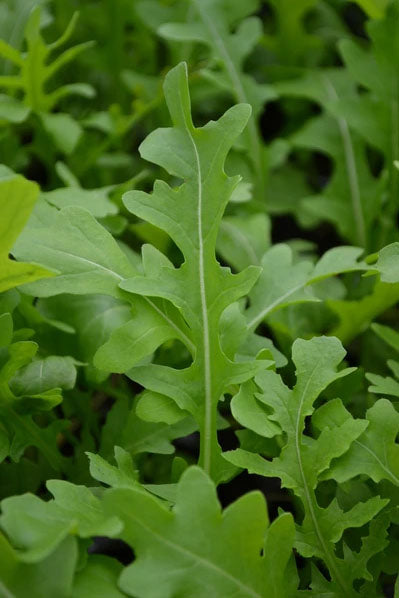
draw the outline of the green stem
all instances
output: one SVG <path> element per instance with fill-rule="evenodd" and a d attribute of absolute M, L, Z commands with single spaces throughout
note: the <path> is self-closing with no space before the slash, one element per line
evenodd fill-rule
<path fill-rule="evenodd" d="M 343 145 L 346 168 L 352 206 L 352 210 L 356 229 L 356 241 L 361 247 L 365 248 L 367 243 L 367 238 L 365 218 L 362 205 L 358 173 L 357 170 L 356 159 L 349 127 L 346 119 L 342 118 L 336 118 Z M 338 101 L 339 98 L 335 88 L 330 80 L 325 76 L 326 87 L 329 98 L 334 101 Z"/>
<path fill-rule="evenodd" d="M 316 363 L 313 371 L 306 384 L 303 390 L 298 409 L 295 426 L 295 446 L 298 465 L 304 492 L 305 506 L 310 516 L 319 544 L 321 550 L 324 555 L 324 560 L 330 572 L 332 579 L 338 583 L 342 590 L 344 598 L 348 598 L 353 595 L 353 588 L 347 585 L 339 570 L 339 565 L 335 556 L 329 547 L 328 542 L 324 537 L 317 518 L 317 500 L 314 491 L 310 486 L 307 479 L 302 459 L 302 438 L 303 416 L 302 409 L 308 389 L 314 375 L 317 375 L 318 367 Z"/>

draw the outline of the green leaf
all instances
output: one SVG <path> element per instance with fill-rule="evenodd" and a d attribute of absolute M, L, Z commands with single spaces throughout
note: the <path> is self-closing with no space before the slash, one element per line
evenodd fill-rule
<path fill-rule="evenodd" d="M 112 237 L 94 218 L 88 211 L 78 207 L 69 207 L 52 213 L 51 227 L 46 223 L 29 225 L 15 245 L 14 250 L 16 256 L 33 255 L 34 259 L 58 270 L 60 275 L 39 284 L 26 286 L 24 290 L 36 296 L 46 297 L 63 293 L 81 294 L 90 293 L 106 294 L 119 298 L 118 285 L 120 281 L 133 275 L 135 271 L 128 259 Z"/>
<path fill-rule="evenodd" d="M 20 102 L 14 98 L 8 96 L 0 93 L 0 119 L 12 123 L 20 123 L 26 120 L 30 112 L 29 107 L 25 106 Z"/>
<path fill-rule="evenodd" d="M 2 534 L 0 534 L 0 541 L 3 565 L 0 569 L 0 591 L 5 598 L 21 598 L 26 595 L 32 598 L 41 598 L 45 596 L 57 596 L 57 598 L 69 598 L 71 594 L 75 570 L 78 559 L 78 548 L 75 538 L 67 537 L 56 547 L 54 551 L 39 562 L 27 563 L 22 560 L 19 552 L 11 546 Z M 53 575 L 55 570 L 57 574 Z"/>
<path fill-rule="evenodd" d="M 243 217 L 235 216 L 225 216 L 221 223 L 217 244 L 217 251 L 227 263 L 231 264 L 238 271 L 250 265 L 259 265 L 262 256 L 265 250 L 270 244 L 270 223 L 265 214 L 259 214 Z"/>
<path fill-rule="evenodd" d="M 12 317 L 10 313 L 3 313 L 0 317 L 0 347 L 7 347 L 12 342 L 13 334 L 13 322 Z"/>
<path fill-rule="evenodd" d="M 263 147 L 256 120 L 265 102 L 273 99 L 277 96 L 271 86 L 257 83 L 254 78 L 243 71 L 243 64 L 262 34 L 262 25 L 258 18 L 250 17 L 241 21 L 232 34 L 230 30 L 237 18 L 237 12 L 242 18 L 256 9 L 256 2 L 252 2 L 240 7 L 240 2 L 231 2 L 227 5 L 223 0 L 190 0 L 194 17 L 193 22 L 163 24 L 159 29 L 160 34 L 170 40 L 200 42 L 210 47 L 212 60 L 222 65 L 222 70 L 205 71 L 205 75 L 220 88 L 232 94 L 236 102 L 250 104 L 253 110 L 253 114 L 244 133 L 244 144 L 253 167 L 255 183 L 255 198 L 263 206 L 266 196 L 266 153 Z"/>
<path fill-rule="evenodd" d="M 64 208 L 58 212 L 47 207 L 38 219 L 33 219 L 14 247 L 14 252 L 18 257 L 30 255 L 42 263 L 55 266 L 61 274 L 52 280 L 53 284 L 40 284 L 26 285 L 23 291 L 39 297 L 49 297 L 63 293 L 79 295 L 90 294 L 101 294 L 131 301 L 134 307 L 133 318 L 115 330 L 107 343 L 95 359 L 95 366 L 108 372 L 126 372 L 138 361 L 150 354 L 167 339 L 178 338 L 193 351 L 193 346 L 184 320 L 175 308 L 156 299 L 136 297 L 132 298 L 117 287 L 121 281 L 137 274 L 137 270 L 112 236 L 88 211 L 78 207 Z M 149 265 L 149 271 L 153 272 L 154 268 Z M 111 332 L 110 327 L 106 326 L 107 332 Z"/>
<path fill-rule="evenodd" d="M 303 97 L 321 104 L 324 110 L 323 114 L 309 120 L 301 130 L 293 135 L 292 141 L 295 146 L 320 151 L 330 156 L 334 162 L 334 172 L 320 194 L 303 199 L 301 206 L 312 218 L 331 221 L 345 238 L 365 248 L 369 246 L 373 232 L 372 228 L 380 213 L 383 188 L 385 184 L 384 179 L 379 180 L 372 175 L 368 162 L 365 145 L 356 132 L 352 131 L 350 127 L 351 121 L 341 114 L 336 114 L 334 109 L 338 102 L 356 97 L 355 83 L 349 73 L 342 69 L 323 69 L 306 73 L 301 79 L 284 81 L 276 85 L 281 94 L 297 97 Z M 299 219 L 303 218 L 299 212 Z"/>
<path fill-rule="evenodd" d="M 136 488 L 140 487 L 138 482 L 136 473 L 133 468 L 131 457 L 129 453 L 120 447 L 115 446 L 114 451 L 115 459 L 117 466 L 111 465 L 99 455 L 88 452 L 87 455 L 90 462 L 90 473 L 93 478 L 111 487 L 124 488 Z"/>
<path fill-rule="evenodd" d="M 63 35 L 54 43 L 47 46 L 40 33 L 41 19 L 41 9 L 37 4 L 31 12 L 25 28 L 25 36 L 28 51 L 21 53 L 1 39 L 0 54 L 19 68 L 19 74 L 0 76 L 0 87 L 22 89 L 24 97 L 24 103 L 33 110 L 39 113 L 50 112 L 60 98 L 73 93 L 80 95 L 93 95 L 94 89 L 86 84 L 65 86 L 48 93 L 45 88 L 48 80 L 63 66 L 74 59 L 81 52 L 91 46 L 93 42 L 86 42 L 67 49 L 54 60 L 50 61 L 49 59 L 52 52 L 67 41 L 72 33 L 76 23 L 76 16 L 73 16 L 69 25 L 66 30 L 67 35 Z M 51 127 L 56 136 L 57 142 L 63 150 L 71 151 L 71 142 L 76 136 L 76 131 L 79 126 L 69 115 L 53 115 Z M 67 129 L 60 131 L 61 123 L 68 124 Z"/>
<path fill-rule="evenodd" d="M 233 398 L 231 402 L 231 408 L 232 414 L 239 423 L 245 427 L 264 437 L 269 438 L 281 433 L 281 429 L 278 424 L 269 419 L 268 414 L 261 402 L 256 397 L 256 388 L 253 382 L 247 382 L 241 386 L 240 390 Z"/>
<path fill-rule="evenodd" d="M 221 458 L 216 436 L 217 403 L 229 385 L 247 380 L 262 366 L 261 362 L 235 363 L 221 351 L 218 332 L 220 319 L 226 308 L 248 292 L 258 275 L 258 268 L 250 267 L 237 275 L 220 266 L 215 257 L 216 240 L 220 221 L 231 193 L 238 182 L 238 177 L 227 177 L 223 170 L 224 161 L 232 143 L 243 129 L 249 117 L 250 109 L 249 105 L 239 105 L 230 109 L 216 122 L 211 122 L 199 129 L 192 124 L 186 66 L 182 63 L 168 73 L 164 86 L 165 96 L 174 124 L 173 128 L 155 130 L 140 146 L 141 156 L 162 166 L 172 174 L 184 180 L 181 186 L 173 189 L 163 182 L 156 181 L 152 195 L 134 190 L 124 196 L 124 204 L 133 213 L 167 232 L 182 252 L 185 262 L 179 269 L 173 267 L 158 256 L 157 266 L 146 271 L 144 276 L 136 276 L 120 283 L 120 287 L 130 293 L 165 299 L 175 305 L 188 324 L 195 348 L 194 361 L 189 368 L 178 370 L 157 365 L 137 366 L 129 371 L 129 376 L 150 390 L 168 396 L 176 401 L 179 407 L 190 412 L 199 424 L 201 436 L 200 464 L 216 479 L 222 479 L 228 474 Z"/>
<path fill-rule="evenodd" d="M 389 283 L 395 283 L 399 282 L 399 265 L 398 267 L 399 259 L 399 243 L 395 242 L 385 247 L 379 252 L 377 262 L 372 266 L 380 273 L 382 282 Z"/>
<path fill-rule="evenodd" d="M 30 396 L 40 394 L 56 387 L 69 390 L 74 387 L 76 379 L 76 369 L 74 361 L 71 357 L 57 356 L 51 356 L 33 361 L 17 372 L 10 382 L 10 387 L 13 393 L 19 396 L 26 395 Z"/>
<path fill-rule="evenodd" d="M 364 332 L 375 318 L 397 303 L 399 299 L 399 284 L 390 284 L 378 281 L 373 288 L 371 293 L 358 300 L 327 300 L 327 305 L 338 318 L 339 322 L 333 328 L 330 333 L 339 338 L 344 344 L 348 344 L 352 339 Z"/>
<path fill-rule="evenodd" d="M 264 43 L 273 56 L 274 61 L 279 65 L 292 66 L 301 65 L 314 62 L 320 50 L 321 42 L 314 34 L 309 33 L 308 29 L 305 25 L 307 18 L 311 12 L 318 8 L 318 4 L 316 0 L 299 0 L 293 4 L 288 0 L 272 0 L 271 4 L 275 15 L 276 25 L 272 35 L 268 34 L 265 35 Z"/>
<path fill-rule="evenodd" d="M 108 197 L 110 190 L 108 187 L 97 189 L 84 189 L 80 187 L 68 186 L 68 187 L 56 189 L 43 194 L 46 200 L 52 205 L 60 209 L 71 206 L 81 207 L 89 211 L 95 218 L 104 218 L 108 216 L 117 214 L 117 207 Z"/>
<path fill-rule="evenodd" d="M 352 444 L 363 432 L 368 423 L 359 420 L 349 419 L 341 423 L 338 429 L 323 428 L 318 438 L 314 439 L 304 434 L 305 418 L 313 413 L 313 404 L 323 390 L 334 381 L 350 373 L 354 369 L 336 370 L 345 353 L 338 339 L 330 337 L 316 337 L 309 341 L 298 339 L 292 347 L 293 361 L 296 366 L 296 385 L 292 390 L 284 385 L 280 377 L 274 371 L 265 371 L 257 375 L 255 380 L 262 392 L 255 395 L 272 413 L 263 417 L 278 425 L 287 437 L 280 456 L 269 461 L 256 454 L 240 449 L 223 454 L 227 459 L 237 466 L 247 468 L 250 472 L 269 477 L 279 477 L 285 487 L 292 489 L 301 500 L 304 511 L 304 520 L 297 526 L 296 547 L 304 557 L 316 556 L 324 560 L 331 574 L 333 585 L 347 596 L 357 596 L 352 584 L 355 579 L 344 574 L 344 563 L 335 551 L 335 545 L 348 527 L 361 527 L 383 508 L 386 502 L 377 496 L 344 512 L 334 498 L 325 509 L 318 504 L 315 492 L 320 475 L 329 469 L 332 460 L 346 453 Z M 261 431 L 257 425 L 257 432 Z"/>
<path fill-rule="evenodd" d="M 131 407 L 127 399 L 120 397 L 109 412 L 103 431 L 100 454 L 108 459 L 112 458 L 115 444 L 120 446 L 132 455 L 136 455 L 147 452 L 161 454 L 174 454 L 175 448 L 171 442 L 175 439 L 189 435 L 198 428 L 191 417 L 186 417 L 173 424 L 169 424 L 142 420 L 137 414 L 135 408 Z"/>
<path fill-rule="evenodd" d="M 76 573 L 74 580 L 74 586 L 71 594 L 71 598 L 88 598 L 91 596 L 96 596 L 96 598 L 122 598 L 127 595 L 117 587 L 117 581 L 123 567 L 113 558 L 106 557 L 101 555 L 92 555 L 84 568 Z"/>
<path fill-rule="evenodd" d="M 38 189 L 36 185 L 19 176 L 12 175 L 8 178 L 3 178 L 0 182 L 0 209 L 1 213 L 0 228 L 0 292 L 42 278 L 52 276 L 51 272 L 37 265 L 12 261 L 8 256 L 15 241 L 27 222 L 38 196 Z"/>
<path fill-rule="evenodd" d="M 107 491 L 104 500 L 106 509 L 110 512 L 118 511 L 124 523 L 122 538 L 132 546 L 136 555 L 136 561 L 124 570 L 119 581 L 120 588 L 129 595 L 146 598 L 166 598 L 190 592 L 199 598 L 207 596 L 266 597 L 282 597 L 286 595 L 283 583 L 286 565 L 290 556 L 294 529 L 290 514 L 281 515 L 268 529 L 268 519 L 263 496 L 257 492 L 249 493 L 231 505 L 222 513 L 217 499 L 214 485 L 201 469 L 194 467 L 186 470 L 179 483 L 176 507 L 171 512 L 157 499 L 138 490 L 118 489 Z M 157 584 L 153 583 L 152 576 L 155 566 L 157 573 Z M 226 545 L 231 548 L 226 552 Z"/>
<path fill-rule="evenodd" d="M 187 416 L 187 412 L 181 410 L 171 398 L 149 391 L 144 391 L 137 403 L 136 412 L 140 419 L 150 422 L 163 422 L 172 425 Z"/>
<path fill-rule="evenodd" d="M 51 114 L 42 113 L 40 116 L 43 127 L 52 139 L 55 146 L 60 150 L 67 155 L 70 155 L 75 149 L 83 132 L 82 127 L 68 114 L 59 113 Z"/>
<path fill-rule="evenodd" d="M 399 333 L 395 331 L 391 328 L 380 324 L 375 323 L 371 325 L 371 329 L 383 340 L 392 348 L 399 353 Z"/>
<path fill-rule="evenodd" d="M 250 305 L 246 312 L 248 329 L 254 329 L 267 317 L 278 309 L 293 304 L 321 300 L 313 293 L 312 285 L 322 280 L 345 272 L 366 271 L 370 268 L 364 261 L 359 261 L 362 250 L 358 248 L 346 246 L 338 247 L 328 250 L 314 266 L 309 260 L 303 260 L 293 263 L 293 256 L 291 248 L 284 244 L 276 244 L 265 253 L 262 259 L 262 271 L 258 280 L 249 294 Z"/>
<path fill-rule="evenodd" d="M 48 482 L 49 489 L 56 496 L 56 500 L 45 502 L 30 494 L 7 498 L 2 501 L 2 514 L 0 518 L 0 524 L 10 540 L 20 551 L 20 560 L 27 563 L 36 563 L 49 556 L 69 534 L 77 534 L 83 537 L 88 537 L 93 534 L 118 534 L 121 529 L 121 524 L 115 516 L 107 516 L 101 511 L 100 503 L 86 487 L 77 486 L 58 480 Z"/>
<path fill-rule="evenodd" d="M 388 5 L 383 19 L 370 20 L 367 25 L 367 31 L 371 40 L 371 48 L 367 51 L 350 39 L 341 40 L 340 49 L 345 65 L 356 83 L 368 91 L 358 94 L 356 98 L 339 102 L 335 109 L 340 116 L 347 119 L 351 127 L 371 145 L 383 153 L 386 170 L 388 174 L 386 188 L 387 196 L 385 200 L 384 213 L 382 220 L 382 234 L 379 240 L 379 247 L 396 238 L 393 225 L 396 212 L 396 204 L 399 186 L 399 173 L 393 164 L 399 158 L 399 121 L 398 117 L 399 103 L 398 73 L 399 51 L 396 33 L 399 22 L 399 6 L 396 0 Z"/>
<path fill-rule="evenodd" d="M 399 431 L 399 415 L 392 404 L 386 399 L 379 399 L 366 413 L 366 421 L 368 425 L 364 432 L 356 439 L 345 454 L 333 462 L 328 472 L 324 474 L 324 478 L 333 478 L 339 482 L 343 482 L 358 475 L 365 474 L 377 483 L 384 479 L 388 479 L 392 484 L 399 485 L 399 446 L 396 442 L 396 438 Z M 328 428 L 332 430 L 336 430 L 352 417 L 341 403 L 337 409 L 336 404 L 329 402 L 318 410 L 313 420 L 314 425 L 321 429 Z"/>
<path fill-rule="evenodd" d="M 62 400 L 61 390 L 60 386 L 71 386 L 75 379 L 76 371 L 71 358 L 54 357 L 36 362 L 32 362 L 38 348 L 36 343 L 29 341 L 18 341 L 2 348 L 2 360 L 0 370 L 0 416 L 2 439 L 1 455 L 3 459 L 9 455 L 14 461 L 18 461 L 27 447 L 36 446 L 53 469 L 58 471 L 63 469 L 65 464 L 65 458 L 61 456 L 56 445 L 56 439 L 59 432 L 66 426 L 62 420 L 54 420 L 46 427 L 40 427 L 35 421 L 33 416 L 41 412 L 50 410 Z M 9 333 L 7 342 L 11 343 L 11 338 Z M 15 380 L 15 388 L 11 388 Z"/>
<path fill-rule="evenodd" d="M 368 391 L 377 394 L 389 395 L 392 396 L 399 397 L 399 382 L 391 377 L 385 377 L 367 372 L 366 377 L 371 383 L 371 386 L 369 386 Z"/>
<path fill-rule="evenodd" d="M 107 341 L 112 332 L 130 320 L 133 313 L 129 305 L 110 296 L 93 294 L 81 295 L 60 294 L 56 296 L 42 299 L 36 305 L 43 316 L 52 320 L 60 320 L 69 325 L 76 331 L 76 335 L 70 335 L 70 342 L 67 346 L 64 336 L 65 351 L 71 351 L 76 358 L 83 362 L 90 364 L 85 372 L 89 379 L 101 381 L 107 377 L 107 373 L 100 372 L 91 365 L 97 349 Z"/>

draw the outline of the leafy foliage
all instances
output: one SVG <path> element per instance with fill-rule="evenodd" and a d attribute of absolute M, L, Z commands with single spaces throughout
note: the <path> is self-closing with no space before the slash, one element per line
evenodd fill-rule
<path fill-rule="evenodd" d="M 176 503 L 172 513 L 157 499 L 137 489 L 116 489 L 108 491 L 105 500 L 105 507 L 108 512 L 118 512 L 125 525 L 122 537 L 137 550 L 138 560 L 125 570 L 120 582 L 121 588 L 130 595 L 145 596 L 171 596 L 179 592 L 191 591 L 200 596 L 217 596 L 222 594 L 228 596 L 285 596 L 284 573 L 289 558 L 294 529 L 290 515 L 284 514 L 266 530 L 268 523 L 264 500 L 260 493 L 251 493 L 235 502 L 221 513 L 217 500 L 214 487 L 203 471 L 197 468 L 190 468 L 184 473 L 178 486 Z M 155 588 L 150 577 L 155 565 L 157 569 L 160 583 Z M 193 566 L 200 571 L 194 582 L 191 573 Z M 232 547 L 231 553 L 227 555 L 224 549 L 227 543 Z M 207 543 L 202 542 L 205 533 Z"/>
<path fill-rule="evenodd" d="M 398 549 L 399 241 L 397 226 L 399 161 L 398 104 L 398 46 L 399 0 L 247 0 L 85 0 L 4 0 L 0 5 L 0 425 L 0 595 L 6 598 L 240 597 L 263 598 L 381 598 L 399 595 Z"/>
<path fill-rule="evenodd" d="M 293 346 L 293 361 L 296 366 L 297 383 L 293 390 L 287 388 L 276 373 L 271 371 L 262 372 L 255 379 L 261 390 L 254 398 L 271 409 L 270 419 L 275 430 L 266 429 L 266 435 L 284 433 L 286 438 L 280 456 L 269 462 L 259 455 L 240 449 L 226 454 L 226 458 L 238 466 L 245 467 L 251 472 L 281 479 L 284 486 L 291 489 L 302 501 L 304 513 L 303 521 L 297 529 L 296 546 L 299 552 L 306 557 L 316 556 L 324 560 L 332 577 L 332 590 L 350 596 L 357 595 L 351 584 L 354 580 L 345 562 L 338 558 L 333 547 L 341 538 L 346 528 L 364 526 L 386 503 L 377 496 L 364 503 L 359 503 L 348 512 L 343 512 L 335 499 L 324 509 L 318 505 L 315 491 L 320 474 L 325 474 L 332 460 L 346 453 L 351 445 L 361 434 L 366 424 L 350 417 L 331 431 L 327 425 L 322 426 L 320 435 L 316 440 L 304 435 L 305 418 L 313 413 L 313 404 L 325 387 L 334 381 L 350 373 L 350 369 L 335 371 L 345 352 L 337 339 L 322 337 L 307 341 L 296 340 Z M 241 412 L 248 426 L 248 420 L 245 416 L 247 407 L 242 401 L 234 414 L 240 422 Z M 334 405 L 337 410 L 341 404 L 339 400 Z M 363 570 L 362 575 L 367 576 L 367 572 Z M 257 433 L 262 432 L 257 426 Z M 361 553 L 359 559 L 364 559 Z"/>
<path fill-rule="evenodd" d="M 56 58 L 51 64 L 47 64 L 48 58 L 50 54 L 64 45 L 73 33 L 78 15 L 75 13 L 64 33 L 59 39 L 49 45 L 45 44 L 40 33 L 40 26 L 41 12 L 39 8 L 32 12 L 25 29 L 25 35 L 27 46 L 26 54 L 20 53 L 3 40 L 0 46 L 0 56 L 11 62 L 20 69 L 20 75 L 3 75 L 0 79 L 0 86 L 10 89 L 22 90 L 24 103 L 35 112 L 50 112 L 56 103 L 63 97 L 69 94 L 76 93 L 88 97 L 92 97 L 93 91 L 91 87 L 85 84 L 69 84 L 59 88 L 51 93 L 47 93 L 44 88 L 49 78 L 53 77 L 61 68 L 76 57 L 93 43 L 88 42 L 75 46 L 65 51 Z M 50 119 L 48 123 L 56 123 L 56 119 Z"/>
<path fill-rule="evenodd" d="M 21 177 L 13 177 L 6 174 L 0 182 L 1 188 L 1 209 L 2 213 L 1 232 L 0 261 L 1 259 L 0 290 L 3 292 L 9 289 L 34 280 L 52 275 L 51 272 L 37 265 L 32 264 L 16 263 L 10 260 L 8 256 L 14 242 L 27 221 L 37 199 L 38 191 L 36 185 L 25 180 Z"/>

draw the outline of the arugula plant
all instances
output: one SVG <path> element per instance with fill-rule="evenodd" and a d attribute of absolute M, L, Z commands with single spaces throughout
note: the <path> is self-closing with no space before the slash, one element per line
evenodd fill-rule
<path fill-rule="evenodd" d="M 3 75 L 0 79 L 0 87 L 19 90 L 23 93 L 22 101 L 32 110 L 38 112 L 50 112 L 60 99 L 69 94 L 77 94 L 92 98 L 94 90 L 86 84 L 82 83 L 65 85 L 52 92 L 45 91 L 45 84 L 64 66 L 79 55 L 82 51 L 91 46 L 93 42 L 87 42 L 74 46 L 63 52 L 49 64 L 47 64 L 50 54 L 63 46 L 71 38 L 79 14 L 75 13 L 62 36 L 52 44 L 45 44 L 40 32 L 40 26 L 41 12 L 39 8 L 32 12 L 25 29 L 25 35 L 27 46 L 26 54 L 19 52 L 3 40 L 0 46 L 0 55 L 15 65 L 20 72 L 14 75 Z"/>
<path fill-rule="evenodd" d="M 317 150 L 330 156 L 334 161 L 334 175 L 318 195 L 302 199 L 301 204 L 305 213 L 301 217 L 311 223 L 320 218 L 331 220 L 344 238 L 360 246 L 370 248 L 374 242 L 373 238 L 376 221 L 380 214 L 385 181 L 373 176 L 367 158 L 365 145 L 356 132 L 351 130 L 348 119 L 334 112 L 334 107 L 340 102 L 351 101 L 356 95 L 355 83 L 349 73 L 340 69 L 324 69 L 316 72 L 311 71 L 299 80 L 277 82 L 277 88 L 281 94 L 293 97 L 303 97 L 324 107 L 323 114 L 308 121 L 302 129 L 294 134 L 291 139 L 294 147 Z"/>
<path fill-rule="evenodd" d="M 287 388 L 275 372 L 265 371 L 254 378 L 261 391 L 255 393 L 255 405 L 258 417 L 253 420 L 252 425 L 256 422 L 256 432 L 267 437 L 283 433 L 285 438 L 280 455 L 271 461 L 267 461 L 259 455 L 240 449 L 225 454 L 226 458 L 234 464 L 261 475 L 280 478 L 283 485 L 293 490 L 302 502 L 304 514 L 303 520 L 296 533 L 296 549 L 305 557 L 317 557 L 322 559 L 328 568 L 332 580 L 330 584 L 322 583 L 337 595 L 358 596 L 352 585 L 354 580 L 363 577 L 367 579 L 368 575 L 366 567 L 369 559 L 385 545 L 385 540 L 381 537 L 381 544 L 366 543 L 357 555 L 352 555 L 347 547 L 344 560 L 336 555 L 335 546 L 341 539 L 347 527 L 360 527 L 374 517 L 387 503 L 377 496 L 355 506 L 348 512 L 343 512 L 335 498 L 325 509 L 319 506 L 315 492 L 320 474 L 325 475 L 332 461 L 346 453 L 353 443 L 364 431 L 367 422 L 349 417 L 332 429 L 328 425 L 322 426 L 320 435 L 315 439 L 304 435 L 305 418 L 313 414 L 314 408 L 313 404 L 325 387 L 341 377 L 351 373 L 351 369 L 336 370 L 345 353 L 338 340 L 334 338 L 320 337 L 308 341 L 296 340 L 293 346 L 293 361 L 296 366 L 297 381 L 293 390 Z M 246 401 L 238 396 L 236 401 L 235 416 L 239 420 L 243 417 L 246 425 L 251 429 Z M 338 399 L 327 404 L 333 413 L 344 407 Z M 272 411 L 269 415 L 261 408 L 263 403 Z"/>
<path fill-rule="evenodd" d="M 52 88 L 51 80 L 57 77 L 60 70 L 78 57 L 80 53 L 92 46 L 92 42 L 86 42 L 68 48 L 51 60 L 52 55 L 65 45 L 73 34 L 79 13 L 74 14 L 65 30 L 57 40 L 50 44 L 45 43 L 41 33 L 41 21 L 42 11 L 40 6 L 36 6 L 31 12 L 25 28 L 26 52 L 20 51 L 4 40 L 0 40 L 0 57 L 13 67 L 10 73 L 0 75 L 0 89 L 8 90 L 9 95 L 0 94 L 0 117 L 13 126 L 22 125 L 29 126 L 35 138 L 30 151 L 34 154 L 41 154 L 45 162 L 48 160 L 47 154 L 41 150 L 39 138 L 43 136 L 51 139 L 55 146 L 55 155 L 59 150 L 67 156 L 74 151 L 83 133 L 82 125 L 71 114 L 59 111 L 59 107 L 66 98 L 72 96 L 81 96 L 85 98 L 93 98 L 95 91 L 93 87 L 87 83 L 69 83 Z"/>
<path fill-rule="evenodd" d="M 204 70 L 204 75 L 225 91 L 232 92 L 235 101 L 251 104 L 252 114 L 244 134 L 243 144 L 252 163 L 254 175 L 254 197 L 262 207 L 266 196 L 266 177 L 267 167 L 266 152 L 257 125 L 258 116 L 265 102 L 275 97 L 275 92 L 269 85 L 259 84 L 249 75 L 243 71 L 244 62 L 261 36 L 262 29 L 260 20 L 253 16 L 247 16 L 256 10 L 258 2 L 241 3 L 235 2 L 228 4 L 222 0 L 216 2 L 191 0 L 192 8 L 188 23 L 164 23 L 159 29 L 159 34 L 171 40 L 198 42 L 208 45 L 211 53 L 210 62 L 222 67 Z M 239 21 L 239 25 L 233 34 L 229 31 Z"/>
<path fill-rule="evenodd" d="M 398 356 L 399 247 L 396 228 L 395 83 L 398 0 L 265 2 L 174 0 L 136 0 L 17 2 L 0 3 L 1 64 L 0 131 L 0 320 L 0 595 L 8 598 L 169 597 L 294 598 L 391 597 L 398 593 Z M 77 45 L 61 51 L 74 33 Z"/>
<path fill-rule="evenodd" d="M 56 263 L 61 267 L 60 256 L 61 246 L 64 252 L 63 277 L 51 285 L 31 288 L 33 293 L 45 296 L 62 292 L 100 292 L 126 298 L 126 293 L 133 293 L 131 301 L 136 305 L 135 295 L 142 295 L 147 316 L 137 317 L 115 332 L 108 344 L 96 356 L 95 364 L 100 368 L 115 371 L 129 371 L 129 376 L 150 390 L 175 400 L 179 408 L 192 414 L 198 423 L 201 435 L 200 464 L 218 481 L 229 475 L 226 466 L 219 456 L 220 451 L 216 438 L 218 401 L 230 385 L 242 382 L 254 375 L 263 364 L 257 361 L 235 363 L 222 349 L 219 334 L 221 316 L 226 308 L 248 292 L 260 272 L 253 265 L 236 276 L 216 262 L 215 249 L 218 225 L 229 197 L 240 179 L 224 175 L 223 164 L 230 145 L 243 129 L 251 112 L 248 105 L 240 105 L 231 109 L 218 121 L 196 131 L 191 120 L 186 67 L 182 64 L 169 73 L 163 86 L 175 128 L 157 130 L 141 146 L 142 155 L 163 166 L 173 174 L 186 181 L 180 188 L 173 189 L 164 183 L 156 182 L 152 196 L 135 191 L 125 195 L 124 202 L 128 209 L 158 227 L 166 230 L 184 255 L 185 263 L 177 269 L 163 256 L 153 248 L 145 246 L 143 250 L 144 276 L 140 276 L 111 238 L 88 214 L 72 208 L 65 208 L 53 217 L 60 221 L 59 234 L 33 225 L 20 239 L 16 247 L 16 255 L 21 256 L 39 240 L 36 257 L 41 263 Z M 178 337 L 192 354 L 193 364 L 185 370 L 176 370 L 153 364 L 132 366 L 166 340 Z M 96 247 L 94 254 L 88 243 L 88 238 L 95 238 L 98 247 L 100 235 L 110 248 L 101 261 Z M 74 229 L 78 221 L 82 234 L 79 250 Z M 69 251 L 72 234 L 76 242 L 73 256 Z M 78 287 L 77 283 L 83 272 L 88 272 Z M 153 303 L 153 297 L 159 297 L 163 302 Z M 181 152 L 190 154 L 183 162 Z M 126 341 L 131 349 L 126 356 Z M 69 219 L 69 235 L 66 227 Z M 111 246 L 114 257 L 111 262 Z"/>
<path fill-rule="evenodd" d="M 366 23 L 372 46 L 368 50 L 361 48 L 357 41 L 349 39 L 340 39 L 339 48 L 345 68 L 309 70 L 301 79 L 277 82 L 276 87 L 283 95 L 302 97 L 319 104 L 323 109 L 322 115 L 312 118 L 291 138 L 294 146 L 316 150 L 329 155 L 334 163 L 334 175 L 316 196 L 303 198 L 301 204 L 305 213 L 299 216 L 308 225 L 313 225 L 315 219 L 327 219 L 333 223 L 344 238 L 371 250 L 376 249 L 396 239 L 396 230 L 392 226 L 397 214 L 397 190 L 398 170 L 395 166 L 398 151 L 396 114 L 398 101 L 396 88 L 398 52 L 393 31 L 397 27 L 399 4 L 395 1 L 388 6 L 370 3 L 368 8 L 376 18 Z M 371 161 L 368 152 L 372 149 L 382 156 L 383 164 L 376 169 L 375 160 Z"/>

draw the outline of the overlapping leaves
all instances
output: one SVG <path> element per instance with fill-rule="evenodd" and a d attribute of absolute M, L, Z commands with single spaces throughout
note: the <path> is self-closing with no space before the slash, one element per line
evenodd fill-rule
<path fill-rule="evenodd" d="M 351 373 L 351 369 L 336 370 L 346 353 L 336 338 L 319 337 L 309 341 L 297 340 L 293 346 L 293 360 L 296 366 L 297 384 L 291 391 L 274 371 L 265 371 L 254 378 L 261 391 L 255 393 L 254 401 L 259 401 L 258 414 L 259 423 L 253 431 L 269 437 L 279 433 L 284 435 L 283 447 L 279 456 L 269 461 L 259 455 L 240 449 L 225 454 L 227 459 L 237 465 L 246 468 L 251 472 L 270 477 L 279 477 L 285 487 L 290 488 L 301 500 L 304 512 L 303 521 L 297 526 L 296 545 L 298 551 L 306 557 L 316 556 L 322 559 L 328 568 L 332 579 L 331 590 L 336 595 L 357 596 L 352 583 L 357 578 L 348 571 L 347 562 L 338 556 L 335 547 L 348 527 L 362 527 L 385 506 L 386 501 L 376 496 L 363 503 L 359 502 L 349 511 L 343 511 L 335 498 L 327 507 L 320 507 L 315 491 L 321 475 L 328 471 L 333 460 L 346 453 L 351 446 L 367 427 L 367 422 L 350 418 L 340 422 L 339 427 L 333 430 L 327 426 L 321 427 L 321 433 L 316 439 L 304 434 L 305 420 L 314 412 L 314 403 L 322 391 L 334 381 Z M 241 416 L 247 425 L 251 425 L 246 402 L 241 401 L 236 406 L 235 415 L 240 422 Z M 357 556 L 362 565 L 361 574 L 358 568 L 355 574 L 367 577 L 367 561 L 361 551 Z M 262 428 L 261 404 L 266 406 L 263 416 L 265 421 Z M 338 400 L 331 409 L 338 409 L 341 404 Z"/>

